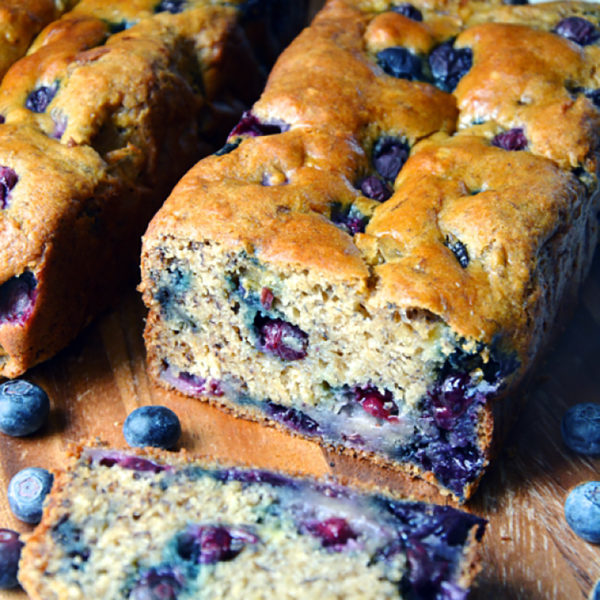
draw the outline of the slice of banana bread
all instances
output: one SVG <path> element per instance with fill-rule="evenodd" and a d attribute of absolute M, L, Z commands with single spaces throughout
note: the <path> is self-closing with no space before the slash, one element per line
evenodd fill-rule
<path fill-rule="evenodd" d="M 402 501 L 379 495 L 364 494 L 331 482 L 293 478 L 272 472 L 243 468 L 227 468 L 174 454 L 130 452 L 93 448 L 78 448 L 68 469 L 58 475 L 46 505 L 42 522 L 27 541 L 20 561 L 19 579 L 31 599 L 55 600 L 100 598 L 104 600 L 253 598 L 326 599 L 463 599 L 477 571 L 477 547 L 486 526 L 482 518 L 449 507 Z"/>
<path fill-rule="evenodd" d="M 13 65 L 0 86 L 0 208 L 0 375 L 12 377 L 62 348 L 129 283 L 134 283 L 138 270 L 140 238 L 151 217 L 181 175 L 202 156 L 214 148 L 262 89 L 267 62 L 290 34 L 302 25 L 305 1 L 291 4 L 278 0 L 265 1 L 157 0 L 83 0 L 70 12 L 44 30 L 33 44 L 28 55 Z M 264 35 L 258 40 L 258 24 L 263 24 Z"/>
<path fill-rule="evenodd" d="M 274 424 L 337 449 L 392 466 L 410 478 L 423 477 L 462 501 L 472 493 L 490 458 L 494 434 L 515 411 L 506 396 L 523 379 L 576 295 L 590 264 L 597 237 L 597 163 L 600 120 L 598 7 L 572 1 L 533 6 L 498 6 L 474 2 L 411 5 L 364 1 L 332 0 L 276 63 L 263 96 L 232 131 L 225 149 L 195 166 L 181 181 L 149 227 L 144 239 L 141 288 L 149 311 L 145 335 L 150 373 L 164 385 L 218 403 L 239 415 Z"/>

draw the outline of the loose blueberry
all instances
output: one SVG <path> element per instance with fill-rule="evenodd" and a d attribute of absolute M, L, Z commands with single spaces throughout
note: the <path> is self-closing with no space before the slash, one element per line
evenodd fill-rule
<path fill-rule="evenodd" d="M 435 84 L 443 90 L 449 92 L 453 91 L 456 87 L 459 81 L 470 69 L 472 65 L 472 52 L 470 48 L 455 49 L 451 42 L 445 42 L 433 50 L 429 57 L 429 64 Z"/>
<path fill-rule="evenodd" d="M 57 85 L 53 86 L 41 86 L 32 91 L 28 96 L 25 103 L 26 108 L 37 113 L 43 113 L 51 102 L 57 91 Z"/>
<path fill-rule="evenodd" d="M 413 5 L 409 3 L 405 3 L 392 7 L 391 10 L 406 17 L 419 22 L 423 20 L 422 12 Z"/>
<path fill-rule="evenodd" d="M 0 431 L 10 436 L 24 436 L 32 433 L 40 429 L 47 419 L 49 413 L 50 405 L 46 392 L 36 385 L 25 380 L 15 379 L 0 384 Z"/>
<path fill-rule="evenodd" d="M 301 360 L 306 357 L 308 345 L 308 335 L 298 327 L 282 319 L 265 317 L 258 313 L 254 320 L 254 327 L 258 340 L 258 347 L 262 352 L 276 356 L 285 361 Z"/>
<path fill-rule="evenodd" d="M 13 189 L 18 181 L 18 177 L 16 173 L 12 168 L 5 166 L 0 166 L 0 209 L 5 209 L 8 204 L 8 199 L 10 191 Z"/>
<path fill-rule="evenodd" d="M 270 402 L 266 402 L 268 412 L 272 418 L 285 424 L 293 430 L 311 434 L 320 432 L 320 424 L 303 412 L 297 409 L 291 407 L 287 407 Z"/>
<path fill-rule="evenodd" d="M 246 135 L 254 137 L 259 136 L 277 134 L 287 131 L 291 127 L 287 124 L 282 122 L 263 123 L 254 115 L 249 111 L 245 111 L 240 120 L 230 133 L 229 137 Z"/>
<path fill-rule="evenodd" d="M 240 144 L 243 138 L 239 137 L 232 142 L 227 142 L 224 146 L 214 153 L 216 157 L 217 156 L 222 156 L 227 154 L 231 152 L 237 148 Z"/>
<path fill-rule="evenodd" d="M 528 143 L 527 139 L 522 128 L 514 128 L 498 134 L 492 139 L 492 145 L 496 146 L 505 150 L 514 151 L 518 151 L 523 150 L 527 147 Z"/>
<path fill-rule="evenodd" d="M 184 0 L 162 0 L 155 8 L 155 13 L 165 12 L 169 12 L 175 14 L 182 12 L 184 8 L 186 1 Z"/>
<path fill-rule="evenodd" d="M 391 392 L 387 390 L 382 394 L 377 388 L 370 386 L 365 387 L 355 387 L 353 391 L 355 399 L 367 413 L 377 418 L 392 422 L 398 422 L 398 409 L 396 405 L 393 401 L 393 396 Z"/>
<path fill-rule="evenodd" d="M 359 535 L 354 532 L 346 520 L 338 517 L 333 517 L 324 521 L 309 523 L 305 525 L 307 530 L 314 536 L 321 538 L 323 547 L 331 548 L 340 550 L 350 539 L 356 539 Z"/>
<path fill-rule="evenodd" d="M 597 40 L 600 34 L 594 25 L 589 21 L 580 17 L 567 17 L 558 23 L 554 31 L 559 35 L 582 46 L 589 45 Z"/>
<path fill-rule="evenodd" d="M 223 526 L 203 525 L 201 526 L 191 526 L 177 538 L 177 552 L 184 560 L 199 564 L 213 564 L 234 559 L 244 548 L 247 543 L 258 543 L 258 537 L 240 528 L 230 528 Z"/>
<path fill-rule="evenodd" d="M 36 524 L 40 522 L 42 515 L 42 507 L 45 497 L 50 491 L 53 481 L 53 475 L 43 468 L 32 467 L 21 470 L 11 478 L 8 488 L 8 499 L 11 510 L 18 519 L 31 524 Z"/>
<path fill-rule="evenodd" d="M 165 566 L 156 568 L 152 568 L 143 575 L 136 584 L 128 596 L 129 600 L 177 600 L 178 593 L 183 589 L 185 581 L 183 575 L 178 571 Z"/>
<path fill-rule="evenodd" d="M 421 60 L 406 48 L 400 47 L 391 47 L 378 52 L 376 56 L 378 65 L 389 75 L 397 78 L 411 80 L 419 80 L 423 78 Z"/>
<path fill-rule="evenodd" d="M 151 446 L 166 449 L 174 447 L 177 443 L 181 434 L 181 426 L 177 415 L 167 407 L 155 405 L 140 407 L 131 412 L 126 419 L 123 426 L 123 433 L 128 445 L 135 447 Z"/>
<path fill-rule="evenodd" d="M 564 510 L 566 520 L 575 533 L 587 541 L 593 543 L 600 543 L 600 481 L 591 481 L 579 485 L 570 492 L 566 500 Z"/>
<path fill-rule="evenodd" d="M 587 455 L 600 455 L 600 404 L 596 403 L 582 403 L 570 408 L 565 414 L 562 420 L 561 428 L 564 441 L 567 446 L 572 450 L 579 453 Z"/>
<path fill-rule="evenodd" d="M 407 159 L 409 154 L 409 149 L 408 145 L 397 138 L 391 137 L 383 137 L 378 139 L 373 148 L 372 155 L 372 159 L 373 165 L 377 172 L 386 180 L 394 181 Z"/>
<path fill-rule="evenodd" d="M 453 253 L 461 266 L 461 267 L 466 268 L 470 261 L 469 257 L 468 252 L 464 244 L 458 240 L 454 240 L 446 239 L 445 244 Z"/>
<path fill-rule="evenodd" d="M 345 231 L 350 235 L 354 235 L 358 233 L 363 233 L 369 221 L 369 217 L 365 215 L 354 205 L 347 205 L 345 206 L 338 202 L 334 202 L 331 206 L 330 220 L 337 226 Z"/>
<path fill-rule="evenodd" d="M 599 579 L 596 583 L 596 584 L 590 594 L 589 599 L 590 600 L 600 600 L 600 581 Z"/>
<path fill-rule="evenodd" d="M 382 202 L 390 198 L 392 194 L 387 185 L 378 178 L 374 176 L 368 176 L 359 182 L 359 187 L 361 191 L 366 197 Z"/>
<path fill-rule="evenodd" d="M 7 529 L 0 529 L 0 589 L 10 589 L 18 586 L 17 574 L 20 555 L 23 544 L 20 540 L 17 532 Z"/>
<path fill-rule="evenodd" d="M 27 271 L 21 275 L 13 277 L 0 286 L 0 325 L 6 323 L 23 325 L 31 315 L 33 311 L 37 294 L 36 288 L 37 284 L 36 278 L 32 273 Z"/>

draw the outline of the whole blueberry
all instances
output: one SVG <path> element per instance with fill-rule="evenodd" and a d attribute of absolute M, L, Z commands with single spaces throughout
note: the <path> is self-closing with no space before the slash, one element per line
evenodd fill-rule
<path fill-rule="evenodd" d="M 381 176 L 387 180 L 394 181 L 402 167 L 408 158 L 409 152 L 409 148 L 407 144 L 399 139 L 394 137 L 381 137 L 375 142 L 372 153 L 372 160 L 374 168 Z"/>
<path fill-rule="evenodd" d="M 582 46 L 590 44 L 597 40 L 600 34 L 594 25 L 590 21 L 576 16 L 563 19 L 558 23 L 554 31 L 559 35 Z"/>
<path fill-rule="evenodd" d="M 590 594 L 589 599 L 590 600 L 600 600 L 600 580 L 598 580 L 595 585 Z"/>
<path fill-rule="evenodd" d="M 7 529 L 0 529 L 0 589 L 9 589 L 18 586 L 17 573 L 21 550 L 23 544 L 20 540 L 17 532 Z"/>
<path fill-rule="evenodd" d="M 492 145 L 501 148 L 505 150 L 514 151 L 524 150 L 528 146 L 528 141 L 522 128 L 514 128 L 498 134 L 492 139 Z"/>
<path fill-rule="evenodd" d="M 392 194 L 386 183 L 379 179 L 378 177 L 372 175 L 366 177 L 360 181 L 359 185 L 360 191 L 367 197 L 382 202 L 390 198 Z"/>
<path fill-rule="evenodd" d="M 176 414 L 166 407 L 158 405 L 140 407 L 131 412 L 126 419 L 123 426 L 123 433 L 128 445 L 135 447 L 149 446 L 167 449 L 175 446 L 181 434 L 180 422 Z"/>
<path fill-rule="evenodd" d="M 572 450 L 579 453 L 589 455 L 600 455 L 600 404 L 596 403 L 582 403 L 576 405 L 568 410 L 563 417 L 561 425 L 561 430 L 565 444 Z"/>
<path fill-rule="evenodd" d="M 50 405 L 46 392 L 36 385 L 25 380 L 15 379 L 0 384 L 0 431 L 10 436 L 24 436 L 32 433 L 40 429 L 47 419 L 49 413 Z"/>
<path fill-rule="evenodd" d="M 443 90 L 449 92 L 453 91 L 461 78 L 469 71 L 472 65 L 472 52 L 470 48 L 455 49 L 451 42 L 445 42 L 434 49 L 429 56 L 429 64 L 434 83 Z"/>
<path fill-rule="evenodd" d="M 41 86 L 32 91 L 28 96 L 25 103 L 26 108 L 34 112 L 41 113 L 45 112 L 46 109 L 53 99 L 59 86 L 55 85 L 53 86 Z"/>
<path fill-rule="evenodd" d="M 570 492 L 566 500 L 564 510 L 566 520 L 575 533 L 587 541 L 593 543 L 600 543 L 600 481 L 591 481 L 579 485 Z"/>
<path fill-rule="evenodd" d="M 407 49 L 402 47 L 391 47 L 378 52 L 376 56 L 378 65 L 389 75 L 398 78 L 410 80 L 417 80 L 422 79 L 421 59 Z"/>
<path fill-rule="evenodd" d="M 405 3 L 392 7 L 392 11 L 393 11 L 406 17 L 419 22 L 423 20 L 422 12 L 413 5 L 409 3 Z"/>
<path fill-rule="evenodd" d="M 53 480 L 53 475 L 43 468 L 32 467 L 23 469 L 13 476 L 8 487 L 8 499 L 11 510 L 17 518 L 31 524 L 36 524 L 40 522 L 42 515 L 42 508 L 45 497 L 49 492 L 52 486 Z"/>

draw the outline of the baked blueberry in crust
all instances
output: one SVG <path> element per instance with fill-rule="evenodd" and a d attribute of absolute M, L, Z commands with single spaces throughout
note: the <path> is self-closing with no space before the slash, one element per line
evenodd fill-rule
<path fill-rule="evenodd" d="M 245 591 L 269 589 L 271 593 L 297 599 L 320 597 L 324 591 L 352 600 L 385 598 L 411 600 L 464 599 L 477 569 L 476 552 L 485 530 L 485 520 L 451 507 L 404 500 L 341 486 L 336 481 L 304 479 L 264 470 L 211 464 L 194 458 L 157 452 L 136 454 L 100 447 L 78 448 L 50 498 L 40 529 L 24 548 L 19 577 L 31 599 L 48 598 L 68 582 L 74 598 L 104 597 L 129 599 L 168 598 L 223 598 L 232 581 L 238 581 Z M 159 471 L 132 472 L 123 465 L 135 459 L 162 465 Z M 43 550 L 44 566 L 37 560 Z M 118 458 L 110 467 L 106 461 Z"/>

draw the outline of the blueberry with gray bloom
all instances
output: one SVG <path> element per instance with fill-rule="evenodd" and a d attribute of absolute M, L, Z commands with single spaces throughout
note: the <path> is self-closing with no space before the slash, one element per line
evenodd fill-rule
<path fill-rule="evenodd" d="M 589 600 L 600 600 L 600 580 L 598 580 L 595 586 L 590 595 Z"/>
<path fill-rule="evenodd" d="M 18 519 L 31 524 L 36 524 L 40 522 L 42 515 L 42 507 L 45 498 L 50 491 L 53 481 L 53 475 L 44 468 L 30 467 L 22 470 L 15 474 L 10 481 L 8 488 L 8 499 L 11 510 Z"/>
<path fill-rule="evenodd" d="M 10 436 L 24 436 L 39 430 L 46 421 L 49 413 L 50 405 L 46 392 L 38 386 L 25 380 L 15 379 L 0 384 L 0 431 Z"/>
<path fill-rule="evenodd" d="M 565 444 L 572 450 L 579 453 L 587 455 L 600 455 L 600 404 L 596 403 L 582 403 L 576 405 L 568 410 L 563 417 L 561 425 L 561 430 Z"/>
<path fill-rule="evenodd" d="M 377 53 L 377 63 L 383 70 L 387 74 L 397 78 L 411 80 L 419 80 L 423 78 L 420 58 L 415 55 L 407 49 L 402 47 L 389 47 Z"/>
<path fill-rule="evenodd" d="M 171 410 L 164 406 L 156 405 L 138 407 L 128 415 L 123 426 L 123 434 L 128 444 L 133 447 L 142 447 L 149 446 L 166 449 L 170 449 L 176 445 L 181 434 L 181 426 L 177 415 Z"/>
<path fill-rule="evenodd" d="M 472 65 L 472 52 L 470 48 L 465 48 L 455 49 L 451 42 L 445 42 L 433 50 L 429 57 L 429 64 L 434 83 L 443 90 L 449 92 L 453 91 L 462 77 L 469 71 Z"/>
<path fill-rule="evenodd" d="M 571 491 L 566 500 L 564 510 L 566 520 L 575 533 L 586 541 L 593 543 L 600 543 L 600 481 L 591 481 L 579 485 Z"/>
<path fill-rule="evenodd" d="M 18 586 L 17 574 L 18 570 L 18 565 L 23 544 L 20 540 L 17 532 L 7 529 L 0 529 L 0 589 L 10 589 Z"/>
<path fill-rule="evenodd" d="M 41 86 L 32 91 L 28 96 L 25 103 L 26 108 L 37 113 L 43 113 L 51 102 L 57 92 L 58 86 L 54 85 L 55 86 Z"/>

